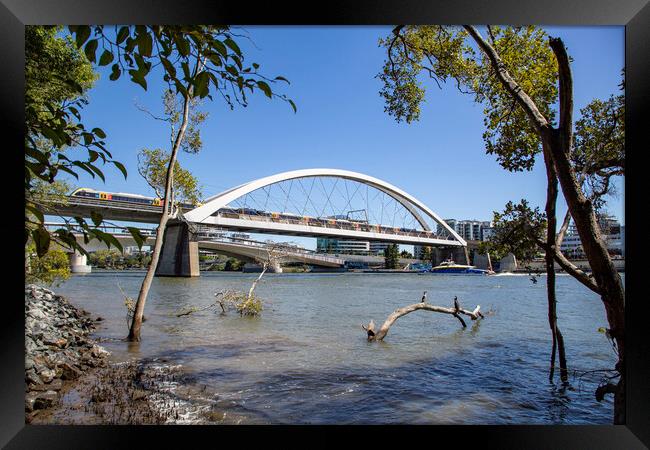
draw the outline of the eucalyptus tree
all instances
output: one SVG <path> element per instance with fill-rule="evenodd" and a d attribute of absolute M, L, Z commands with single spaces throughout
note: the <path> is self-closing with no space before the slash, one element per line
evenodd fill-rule
<path fill-rule="evenodd" d="M 510 171 L 532 170 L 537 154 L 542 154 L 547 176 L 546 218 L 544 243 L 548 290 L 549 322 L 553 338 L 553 358 L 558 335 L 555 293 L 554 262 L 561 254 L 556 243 L 556 204 L 559 184 L 578 232 L 591 267 L 590 288 L 599 294 L 604 305 L 609 325 L 608 332 L 616 346 L 618 361 L 615 368 L 619 375 L 617 385 L 607 383 L 604 390 L 615 394 L 614 423 L 625 423 L 625 382 L 624 289 L 620 278 L 609 256 L 598 225 L 593 202 L 582 187 L 580 175 L 574 163 L 573 84 L 571 72 L 571 61 L 561 38 L 549 37 L 545 31 L 536 27 L 486 27 L 487 37 L 483 36 L 475 26 L 466 25 L 461 27 L 443 26 L 399 26 L 379 43 L 386 49 L 387 56 L 382 72 L 378 75 L 383 84 L 380 94 L 386 102 L 385 111 L 399 121 L 419 120 L 421 104 L 425 97 L 425 88 L 421 75 L 427 77 L 439 86 L 446 81 L 452 81 L 460 92 L 473 95 L 475 102 L 484 106 L 484 140 L 488 154 L 494 154 L 501 166 Z"/>

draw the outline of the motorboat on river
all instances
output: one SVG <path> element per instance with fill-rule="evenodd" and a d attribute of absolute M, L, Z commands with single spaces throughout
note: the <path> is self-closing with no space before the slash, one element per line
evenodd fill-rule
<path fill-rule="evenodd" d="M 459 264 L 456 263 L 452 260 L 442 261 L 438 266 L 433 267 L 427 271 L 423 271 L 422 273 L 443 274 L 453 274 L 476 275 L 490 275 L 495 273 L 494 271 L 476 268 L 475 266 Z"/>

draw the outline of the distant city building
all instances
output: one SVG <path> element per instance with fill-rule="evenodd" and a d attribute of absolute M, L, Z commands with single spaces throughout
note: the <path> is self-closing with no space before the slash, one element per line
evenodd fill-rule
<path fill-rule="evenodd" d="M 370 243 L 367 241 L 347 240 L 328 238 L 317 238 L 317 242 L 316 249 L 317 253 L 349 254 L 367 254 L 370 250 Z"/>
<path fill-rule="evenodd" d="M 466 241 L 480 241 L 486 239 L 484 230 L 488 228 L 488 237 L 491 232 L 491 222 L 487 221 L 469 220 L 445 219 L 444 221 L 459 235 Z M 441 235 L 447 235 L 448 233 L 446 229 L 442 225 L 438 224 L 437 229 L 437 233 Z"/>
<path fill-rule="evenodd" d="M 611 255 L 616 255 L 625 256 L 625 226 L 620 224 L 618 220 L 611 216 L 607 215 L 602 215 L 597 218 L 601 230 L 602 236 L 605 241 L 608 250 Z M 575 225 L 572 221 L 568 228 L 565 236 L 560 247 L 561 252 L 569 257 L 576 258 L 580 258 L 585 256 L 581 241 Z"/>
<path fill-rule="evenodd" d="M 379 242 L 369 242 L 369 250 L 371 254 L 376 255 L 383 255 L 385 249 L 390 245 L 389 243 Z"/>
<path fill-rule="evenodd" d="M 389 243 L 379 242 L 374 242 L 354 240 L 347 240 L 332 238 L 317 238 L 317 242 L 316 249 L 317 253 L 349 254 L 378 255 L 383 255 L 384 250 L 388 247 Z"/>
<path fill-rule="evenodd" d="M 494 228 L 490 225 L 492 224 L 488 222 L 489 225 L 487 226 L 482 227 L 482 234 L 481 239 L 482 241 L 486 241 L 490 240 L 494 233 Z"/>

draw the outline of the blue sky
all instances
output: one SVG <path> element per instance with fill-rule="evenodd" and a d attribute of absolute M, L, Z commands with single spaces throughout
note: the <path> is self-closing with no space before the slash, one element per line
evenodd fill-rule
<path fill-rule="evenodd" d="M 247 26 L 237 32 L 248 34 L 255 44 L 239 39 L 247 61 L 259 63 L 264 74 L 285 76 L 292 84 L 280 89 L 297 103 L 296 115 L 287 103 L 256 94 L 248 107 L 230 110 L 219 98 L 202 106 L 210 114 L 202 129 L 204 149 L 197 155 L 181 154 L 178 160 L 198 177 L 207 196 L 256 178 L 288 170 L 320 167 L 345 169 L 365 173 L 396 185 L 422 201 L 444 218 L 491 220 L 493 210 L 501 210 L 507 201 L 527 198 L 533 205 L 543 207 L 545 196 L 545 176 L 542 163 L 531 172 L 509 173 L 500 167 L 493 156 L 486 155 L 482 139 L 483 127 L 482 107 L 473 103 L 471 96 L 460 94 L 451 83 L 439 89 L 432 83 L 427 85 L 427 94 L 419 122 L 398 124 L 384 112 L 384 104 L 378 94 L 381 84 L 375 76 L 381 69 L 385 54 L 376 41 L 390 32 L 391 27 L 309 26 L 305 27 Z M 115 83 L 108 79 L 108 71 L 100 69 L 100 79 L 89 93 L 89 104 L 83 111 L 86 126 L 100 126 L 106 131 L 108 148 L 130 171 L 127 180 L 112 166 L 106 168 L 106 184 L 82 174 L 75 184 L 105 190 L 150 194 L 151 190 L 137 173 L 137 151 L 145 147 L 169 148 L 169 129 L 135 108 L 135 101 L 157 113 L 162 110 L 163 85 L 151 76 L 147 92 L 124 77 Z M 617 93 L 621 70 L 624 65 L 624 27 L 546 27 L 548 33 L 563 39 L 573 60 L 575 113 L 595 97 L 603 99 Z M 623 186 L 619 179 L 619 197 L 610 200 L 608 210 L 623 222 Z M 315 248 L 315 240 L 290 238 L 308 247 Z M 560 201 L 558 213 L 563 214 L 567 207 Z"/>

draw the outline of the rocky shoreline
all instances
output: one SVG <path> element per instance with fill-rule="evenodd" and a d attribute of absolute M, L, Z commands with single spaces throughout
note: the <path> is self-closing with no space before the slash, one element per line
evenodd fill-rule
<path fill-rule="evenodd" d="M 25 290 L 25 372 L 26 390 L 25 403 L 26 419 L 29 423 L 40 410 L 50 407 L 58 401 L 65 382 L 77 379 L 89 369 L 97 367 L 106 367 L 108 352 L 87 337 L 95 327 L 94 323 L 102 318 L 92 320 L 87 312 L 76 308 L 64 298 L 47 289 L 33 285 L 26 285 Z"/>
<path fill-rule="evenodd" d="M 195 392 L 186 392 L 186 376 L 181 367 L 159 358 L 110 363 L 108 352 L 88 336 L 103 318 L 92 319 L 90 313 L 71 304 L 63 297 L 50 290 L 34 285 L 26 285 L 25 290 L 25 422 L 35 424 L 193 424 L 241 422 L 241 420 L 215 408 L 214 402 L 197 396 Z"/>

